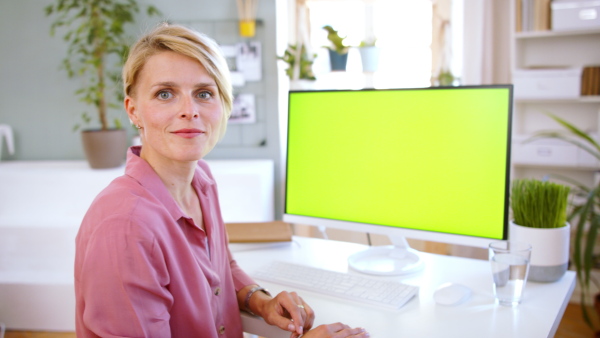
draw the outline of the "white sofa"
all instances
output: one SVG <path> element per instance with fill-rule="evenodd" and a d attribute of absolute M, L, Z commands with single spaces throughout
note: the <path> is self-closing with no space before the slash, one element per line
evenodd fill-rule
<path fill-rule="evenodd" d="M 8 329 L 56 331 L 74 331 L 73 261 L 75 252 L 74 239 L 83 216 L 96 194 L 113 179 L 123 173 L 124 167 L 112 169 L 91 170 L 85 161 L 16 161 L 12 162 L 0 162 L 0 323 L 5 323 Z M 218 185 L 223 215 L 226 222 L 254 222 L 271 221 L 274 217 L 274 169 L 272 160 L 208 160 Z"/>

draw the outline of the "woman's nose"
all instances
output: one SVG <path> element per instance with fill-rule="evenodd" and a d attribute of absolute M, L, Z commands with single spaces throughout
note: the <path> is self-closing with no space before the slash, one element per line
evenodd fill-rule
<path fill-rule="evenodd" d="M 199 116 L 199 108 L 191 97 L 187 97 L 183 100 L 180 112 L 180 114 L 179 114 L 181 118 L 189 119 L 198 118 Z"/>

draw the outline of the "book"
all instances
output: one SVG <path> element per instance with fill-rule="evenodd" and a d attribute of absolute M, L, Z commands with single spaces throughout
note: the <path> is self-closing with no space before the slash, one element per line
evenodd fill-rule
<path fill-rule="evenodd" d="M 291 241 L 292 237 L 292 232 L 291 225 L 282 221 L 273 221 L 271 222 L 259 222 L 237 223 L 227 223 L 225 224 L 228 234 L 230 243 L 242 243 L 275 242 L 280 242 Z"/>
<path fill-rule="evenodd" d="M 534 0 L 534 30 L 539 31 L 545 31 L 551 29 L 551 7 L 550 0 Z"/>
<path fill-rule="evenodd" d="M 582 73 L 581 90 L 581 96 L 600 96 L 600 66 L 588 66 L 584 68 Z"/>
<path fill-rule="evenodd" d="M 515 0 L 515 22 L 516 26 L 515 28 L 516 32 L 537 31 L 546 31 L 551 29 L 551 0 Z"/>

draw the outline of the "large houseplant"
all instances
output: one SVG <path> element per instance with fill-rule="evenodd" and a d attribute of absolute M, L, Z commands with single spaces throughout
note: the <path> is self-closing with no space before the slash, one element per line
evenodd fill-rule
<path fill-rule="evenodd" d="M 332 43 L 328 46 L 324 46 L 329 50 L 329 54 L 331 66 L 331 70 L 336 71 L 345 71 L 347 62 L 348 54 L 350 46 L 346 45 L 344 42 L 345 37 L 341 37 L 338 31 L 334 29 L 331 26 L 327 25 L 322 28 L 327 31 L 327 39 Z"/>
<path fill-rule="evenodd" d="M 297 44 L 289 44 L 283 55 L 277 58 L 287 63 L 287 69 L 284 71 L 290 80 L 290 89 L 300 89 L 298 88 L 294 88 L 295 84 L 298 84 L 304 81 L 311 82 L 316 80 L 312 67 L 315 59 L 317 55 L 308 53 L 304 44 L 300 46 Z"/>
<path fill-rule="evenodd" d="M 136 0 L 57 0 L 45 8 L 46 15 L 54 17 L 49 34 L 54 35 L 58 29 L 64 32 L 63 38 L 68 47 L 66 55 L 62 62 L 62 66 L 70 78 L 76 77 L 83 80 L 84 85 L 76 91 L 81 101 L 92 106 L 95 111 L 99 128 L 82 130 L 82 139 L 86 155 L 91 168 L 106 168 L 120 165 L 124 159 L 127 145 L 126 131 L 122 127 L 118 119 L 115 119 L 114 126 L 109 125 L 108 112 L 109 107 L 119 107 L 115 102 L 122 102 L 123 97 L 120 82 L 120 69 L 127 54 L 130 43 L 125 32 L 125 26 L 134 22 L 135 16 L 140 10 Z M 83 124 L 89 124 L 93 120 L 88 112 L 83 112 L 82 117 Z M 147 6 L 148 15 L 158 14 L 158 10 L 152 6 Z M 82 129 L 80 124 L 76 124 L 75 129 Z"/>
<path fill-rule="evenodd" d="M 572 207 L 568 217 L 569 222 L 574 223 L 575 232 L 572 240 L 573 246 L 572 261 L 576 271 L 579 285 L 581 289 L 581 301 L 584 318 L 588 325 L 593 326 L 589 313 L 585 304 L 589 304 L 592 297 L 590 287 L 592 282 L 599 288 L 598 282 L 592 276 L 592 270 L 600 265 L 600 256 L 595 248 L 600 228 L 600 183 L 589 186 L 564 176 L 553 175 L 572 185 Z M 530 141 L 542 138 L 551 138 L 560 139 L 576 146 L 590 154 L 600 161 L 600 144 L 586 133 L 572 124 L 554 115 L 548 114 L 551 118 L 561 125 L 564 129 L 559 131 L 540 131 Z M 594 301 L 598 303 L 599 296 L 595 294 Z"/>
<path fill-rule="evenodd" d="M 539 282 L 553 282 L 559 280 L 567 270 L 569 261 L 570 225 L 567 221 L 567 210 L 570 187 L 548 181 L 542 181 L 534 179 L 516 179 L 512 182 L 510 200 L 510 204 L 513 214 L 513 219 L 510 223 L 510 239 L 530 243 L 532 247 L 528 280 Z"/>

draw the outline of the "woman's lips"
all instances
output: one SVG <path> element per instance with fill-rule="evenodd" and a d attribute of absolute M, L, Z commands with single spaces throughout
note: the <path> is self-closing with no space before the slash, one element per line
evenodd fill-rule
<path fill-rule="evenodd" d="M 193 138 L 203 134 L 203 131 L 202 131 L 198 129 L 182 129 L 171 132 L 181 137 L 188 138 Z"/>

